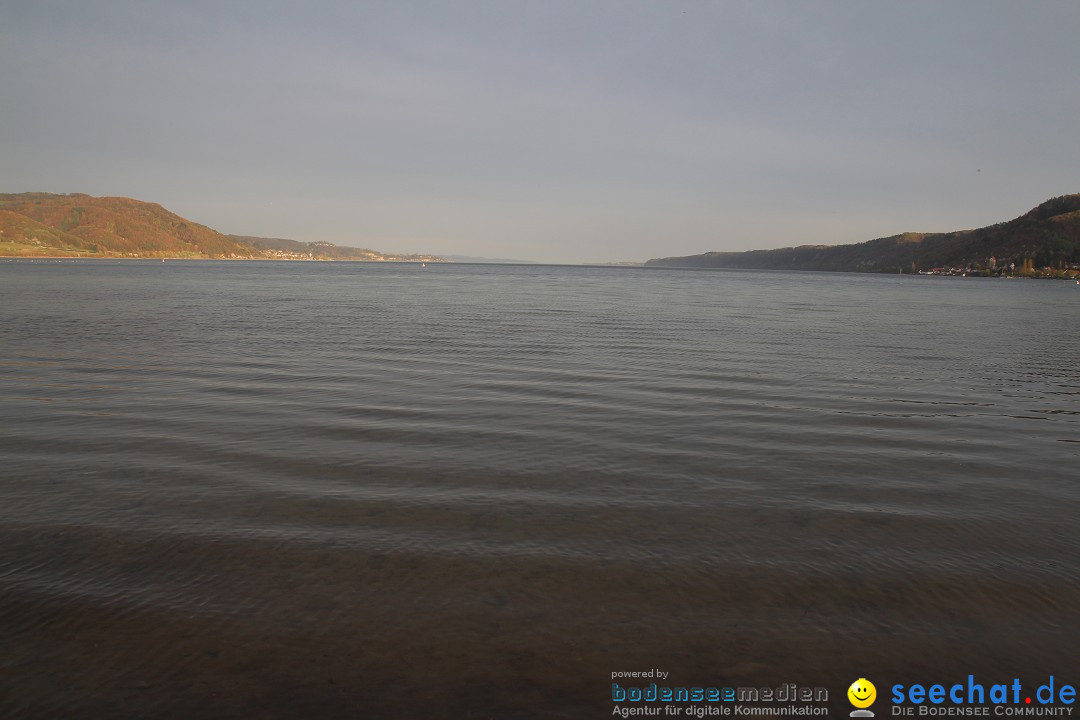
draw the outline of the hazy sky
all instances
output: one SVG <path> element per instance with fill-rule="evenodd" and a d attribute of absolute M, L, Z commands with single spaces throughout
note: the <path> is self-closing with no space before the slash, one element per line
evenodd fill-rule
<path fill-rule="evenodd" d="M 1080 191 L 1080 3 L 1075 0 L 890 2 L 623 0 L 296 2 L 265 0 L 0 0 L 0 191 L 81 192 L 146 199 L 223 232 L 328 241 L 380 249 L 572 262 L 634 260 L 704 251 L 855 242 L 909 230 L 953 230 L 1011 219 L 1051 196 Z"/>

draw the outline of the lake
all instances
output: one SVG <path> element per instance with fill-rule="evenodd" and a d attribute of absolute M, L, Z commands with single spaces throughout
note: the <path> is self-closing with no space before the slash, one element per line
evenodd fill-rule
<path fill-rule="evenodd" d="M 847 685 L 863 676 L 877 683 L 879 717 L 893 683 L 1022 682 L 1031 692 L 1050 675 L 1076 684 L 1080 621 L 1080 287 L 1056 281 L 838 274 L 507 265 L 7 260 L 0 270 L 0 716 L 106 718 L 602 718 L 612 716 L 612 673 L 662 669 L 671 685 L 828 687 L 832 715 L 847 716 Z"/>

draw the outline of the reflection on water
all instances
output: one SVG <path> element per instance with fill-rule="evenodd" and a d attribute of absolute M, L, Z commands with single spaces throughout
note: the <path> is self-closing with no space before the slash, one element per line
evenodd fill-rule
<path fill-rule="evenodd" d="M 661 666 L 683 685 L 827 685 L 844 713 L 843 690 L 857 677 L 940 683 L 975 672 L 994 678 L 1066 676 L 1074 666 L 1079 598 L 1080 335 L 1074 329 L 1080 293 L 1063 283 L 878 276 L 540 267 L 262 263 L 0 262 L 0 640 L 0 716 L 171 717 L 577 718 L 610 715 L 610 672 Z"/>

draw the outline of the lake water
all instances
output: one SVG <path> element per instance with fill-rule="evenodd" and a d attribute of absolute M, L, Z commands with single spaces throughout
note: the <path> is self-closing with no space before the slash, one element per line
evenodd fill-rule
<path fill-rule="evenodd" d="M 612 673 L 660 668 L 673 686 L 826 686 L 834 716 L 847 716 L 846 686 L 870 677 L 884 699 L 892 683 L 1011 682 L 1080 681 L 1080 287 L 1053 281 L 614 268 L 266 262 L 3 261 L 0 275 L 0 716 L 27 718 L 610 718 Z"/>

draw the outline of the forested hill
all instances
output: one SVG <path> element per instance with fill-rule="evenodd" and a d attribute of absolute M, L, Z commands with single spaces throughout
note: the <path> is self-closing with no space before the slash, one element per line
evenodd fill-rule
<path fill-rule="evenodd" d="M 182 258 L 260 258 L 266 255 L 252 246 L 238 242 L 218 232 L 168 211 L 158 204 L 120 197 L 94 197 L 82 194 L 23 193 L 19 194 L 0 194 L 0 255 L 13 256 L 159 257 Z"/>
<path fill-rule="evenodd" d="M 308 243 L 289 240 L 227 235 L 179 216 L 156 204 L 123 197 L 98 197 L 82 194 L 23 193 L 19 194 L 0 194 L 0 256 L 55 257 L 213 258 L 355 260 L 439 260 L 429 255 L 390 255 L 373 250 L 338 246 L 323 242 Z"/>
<path fill-rule="evenodd" d="M 1039 272 L 1043 268 L 1058 271 L 1080 264 L 1080 193 L 1052 198 L 1017 219 L 982 228 L 942 233 L 906 233 L 855 244 L 830 246 L 821 245 L 741 252 L 710 252 L 699 255 L 653 259 L 645 264 L 652 267 L 680 267 L 803 270 L 907 273 L 949 268 L 977 273 L 999 272 L 1013 263 L 1018 271 Z"/>

